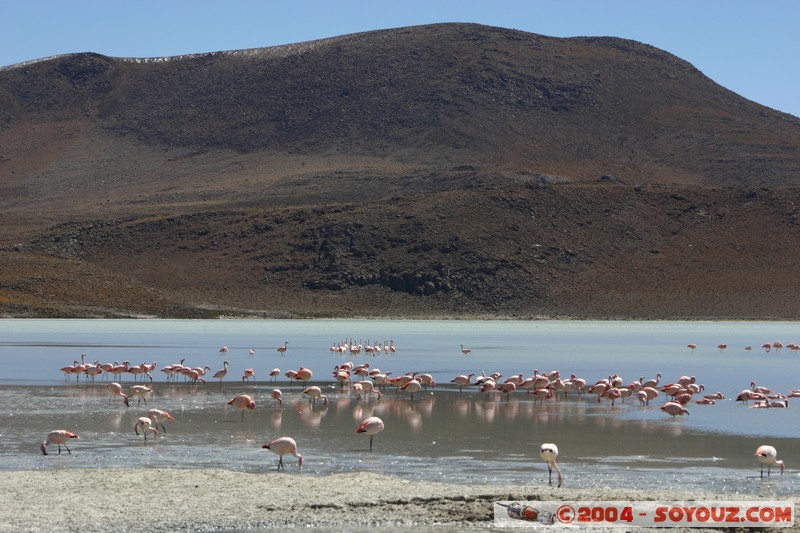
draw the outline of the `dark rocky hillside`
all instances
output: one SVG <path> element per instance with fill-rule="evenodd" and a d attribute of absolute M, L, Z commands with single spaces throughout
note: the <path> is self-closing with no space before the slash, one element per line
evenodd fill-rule
<path fill-rule="evenodd" d="M 714 83 L 685 61 L 645 44 L 612 38 L 555 38 L 479 25 L 445 24 L 364 33 L 287 46 L 162 59 L 136 60 L 85 54 L 62 56 L 0 69 L 0 312 L 7 316 L 215 316 L 221 314 L 272 316 L 480 316 L 614 318 L 799 318 L 800 266 L 793 252 L 800 229 L 800 119 L 750 102 Z"/>

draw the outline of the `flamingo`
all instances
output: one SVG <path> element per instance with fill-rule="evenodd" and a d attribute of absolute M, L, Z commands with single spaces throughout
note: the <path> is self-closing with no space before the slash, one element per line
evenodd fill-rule
<path fill-rule="evenodd" d="M 123 399 L 123 403 L 129 408 L 129 399 L 128 395 L 124 394 L 122 391 L 122 386 L 117 382 L 106 383 L 105 387 L 111 389 L 111 397 L 117 396 L 121 396 Z"/>
<path fill-rule="evenodd" d="M 255 376 L 254 371 L 252 368 L 248 368 L 244 370 L 244 373 L 242 379 L 243 382 L 248 381 L 250 377 L 252 377 L 255 383 L 256 379 Z"/>
<path fill-rule="evenodd" d="M 274 381 L 277 376 L 280 375 L 280 370 L 279 368 L 275 368 L 270 371 L 269 375 L 271 379 L 271 381 Z"/>
<path fill-rule="evenodd" d="M 248 395 L 237 395 L 228 402 L 227 401 L 227 405 L 232 405 L 241 411 L 241 418 L 243 422 L 244 409 L 256 410 L 256 404 L 254 400 Z"/>
<path fill-rule="evenodd" d="M 248 352 L 248 356 L 252 358 L 255 354 L 256 353 L 254 349 L 249 349 Z"/>
<path fill-rule="evenodd" d="M 677 402 L 667 402 L 659 408 L 673 417 L 684 414 L 689 415 L 688 410 L 683 407 L 683 405 Z"/>
<path fill-rule="evenodd" d="M 693 352 L 694 352 L 697 347 L 697 345 L 693 343 L 691 343 L 686 346 Z"/>
<path fill-rule="evenodd" d="M 499 392 L 506 395 L 508 401 L 510 398 L 510 394 L 515 392 L 517 388 L 513 382 L 506 382 L 497 386 L 496 389 Z"/>
<path fill-rule="evenodd" d="M 132 394 L 137 395 L 137 406 L 143 400 L 146 406 L 147 403 L 145 394 L 153 392 L 151 391 L 153 390 L 143 385 L 135 385 L 130 388 Z"/>
<path fill-rule="evenodd" d="M 274 453 L 279 455 L 278 470 L 285 469 L 282 459 L 284 455 L 290 454 L 294 456 L 298 459 L 298 467 L 302 468 L 303 459 L 301 454 L 297 453 L 297 445 L 294 439 L 290 437 L 280 437 L 262 445 L 262 448 L 268 449 Z"/>
<path fill-rule="evenodd" d="M 659 383 L 661 378 L 661 374 L 659 373 L 658 372 L 656 378 L 647 380 L 641 383 L 643 388 L 649 387 L 653 388 L 657 387 Z"/>
<path fill-rule="evenodd" d="M 228 347 L 227 346 L 223 346 L 219 349 L 219 353 L 222 355 L 223 355 L 229 351 Z"/>
<path fill-rule="evenodd" d="M 272 399 L 276 400 L 278 403 L 282 405 L 282 391 L 279 389 L 274 389 L 271 391 L 271 395 Z"/>
<path fill-rule="evenodd" d="M 559 454 L 558 447 L 552 443 L 543 443 L 541 447 L 539 455 L 540 455 L 541 459 L 547 463 L 549 476 L 549 484 L 552 485 L 552 471 L 554 468 L 557 472 L 558 478 L 558 485 L 559 489 L 563 485 L 564 478 L 562 473 L 556 462 L 556 460 Z"/>
<path fill-rule="evenodd" d="M 463 355 L 469 355 L 472 351 L 472 349 L 470 348 L 465 348 L 463 344 L 461 344 L 460 347 L 461 351 Z"/>
<path fill-rule="evenodd" d="M 353 385 L 354 387 L 358 384 L 365 397 L 369 397 L 370 394 L 377 394 L 377 399 L 381 400 L 382 396 L 381 392 L 375 388 L 375 386 L 373 382 L 369 380 L 363 380 Z M 360 399 L 360 393 L 359 396 Z"/>
<path fill-rule="evenodd" d="M 77 360 L 74 360 L 74 362 L 72 366 L 67 366 L 60 369 L 65 375 L 65 380 L 69 381 L 68 380 L 68 378 L 70 374 L 75 374 L 78 368 L 79 364 Z"/>
<path fill-rule="evenodd" d="M 40 448 L 43 454 L 44 455 L 48 455 L 47 450 L 47 446 L 54 443 L 58 445 L 58 453 L 61 454 L 61 445 L 63 445 L 71 456 L 71 452 L 67 445 L 68 441 L 73 438 L 77 439 L 80 436 L 67 430 L 55 430 L 48 433 L 47 438 L 41 444 Z"/>
<path fill-rule="evenodd" d="M 372 416 L 363 421 L 356 430 L 356 433 L 367 433 L 370 437 L 370 452 L 372 451 L 374 435 L 384 430 L 384 423 L 378 416 Z"/>
<path fill-rule="evenodd" d="M 451 382 L 455 384 L 459 387 L 459 391 L 462 392 L 464 386 L 470 385 L 473 374 L 472 373 L 468 375 L 460 375 L 455 377 Z"/>
<path fill-rule="evenodd" d="M 224 362 L 224 368 L 217 371 L 213 376 L 214 379 L 219 379 L 220 385 L 220 390 L 222 387 L 222 379 L 226 376 L 228 372 L 228 368 L 229 364 L 227 360 L 225 361 Z"/>
<path fill-rule="evenodd" d="M 718 345 L 718 349 L 722 352 L 726 349 L 727 349 L 728 345 L 726 343 L 722 343 Z"/>
<path fill-rule="evenodd" d="M 415 392 L 417 392 L 422 389 L 421 383 L 415 379 L 411 379 L 411 380 L 402 386 L 401 386 L 399 390 L 411 393 L 410 394 L 410 398 L 413 402 L 413 397 Z"/>
<path fill-rule="evenodd" d="M 783 475 L 785 466 L 783 460 L 777 460 L 777 452 L 775 447 L 767 445 L 762 445 L 757 448 L 754 454 L 758 459 L 761 464 L 761 476 L 763 479 L 763 467 L 766 463 L 768 467 L 768 477 L 771 473 L 771 466 L 776 465 L 780 467 L 781 475 Z"/>
<path fill-rule="evenodd" d="M 277 350 L 282 356 L 287 351 L 288 347 L 288 341 L 285 341 L 284 345 L 280 347 L 277 348 Z"/>
<path fill-rule="evenodd" d="M 148 410 L 147 414 L 157 429 L 159 423 L 166 435 L 166 429 L 163 423 L 165 419 L 173 422 L 175 421 L 174 417 L 168 412 L 161 410 L 153 408 L 153 409 Z"/>
<path fill-rule="evenodd" d="M 158 434 L 158 430 L 154 427 L 152 427 L 152 420 L 148 417 L 139 417 L 136 422 L 134 426 L 134 430 L 137 436 L 141 427 L 144 437 L 145 444 L 147 440 L 147 432 L 150 431 L 156 436 Z"/>
<path fill-rule="evenodd" d="M 298 369 L 294 377 L 295 380 L 306 382 L 312 379 L 313 374 L 312 370 L 302 367 Z"/>
<path fill-rule="evenodd" d="M 321 398 L 324 405 L 328 405 L 328 397 L 322 393 L 320 387 L 316 386 L 311 386 L 302 391 L 303 394 L 306 394 L 311 403 L 312 399 L 315 405 L 317 398 Z"/>

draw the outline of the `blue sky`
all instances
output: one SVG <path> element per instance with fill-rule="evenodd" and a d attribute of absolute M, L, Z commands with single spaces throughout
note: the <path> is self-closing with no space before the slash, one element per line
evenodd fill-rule
<path fill-rule="evenodd" d="M 559 37 L 580 36 L 614 36 L 637 40 L 660 48 L 688 61 L 717 83 L 751 100 L 800 117 L 800 0 L 593 0 L 424 0 L 384 1 L 341 0 L 261 0 L 157 0 L 0 0 L 0 66 L 66 53 L 90 51 L 112 56 L 135 57 L 165 56 L 273 46 L 357 32 L 439 22 L 473 22 Z"/>

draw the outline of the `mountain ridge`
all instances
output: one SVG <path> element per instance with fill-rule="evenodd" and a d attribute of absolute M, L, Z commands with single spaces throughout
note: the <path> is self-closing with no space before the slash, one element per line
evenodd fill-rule
<path fill-rule="evenodd" d="M 221 309 L 260 309 L 269 316 L 548 316 L 594 318 L 797 317 L 790 295 L 800 295 L 799 266 L 781 252 L 797 239 L 796 210 L 800 172 L 800 119 L 749 101 L 720 86 L 684 60 L 646 44 L 610 37 L 555 38 L 474 24 L 440 24 L 361 33 L 275 47 L 151 59 L 113 58 L 91 53 L 73 54 L 0 68 L 0 311 L 11 316 L 136 315 L 203 316 Z M 741 288 L 759 303 L 751 306 L 725 284 Z M 685 239 L 704 253 L 698 258 L 679 244 Z M 674 280 L 674 297 L 658 276 Z M 760 278 L 772 279 L 786 297 Z"/>

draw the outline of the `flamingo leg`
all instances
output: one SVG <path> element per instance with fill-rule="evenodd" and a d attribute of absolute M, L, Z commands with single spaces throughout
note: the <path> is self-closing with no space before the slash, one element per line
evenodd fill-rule
<path fill-rule="evenodd" d="M 373 439 L 374 435 L 370 435 L 370 452 L 372 452 L 373 444 Z"/>
<path fill-rule="evenodd" d="M 549 485 L 552 485 L 552 469 L 550 465 L 548 464 L 549 481 Z"/>

